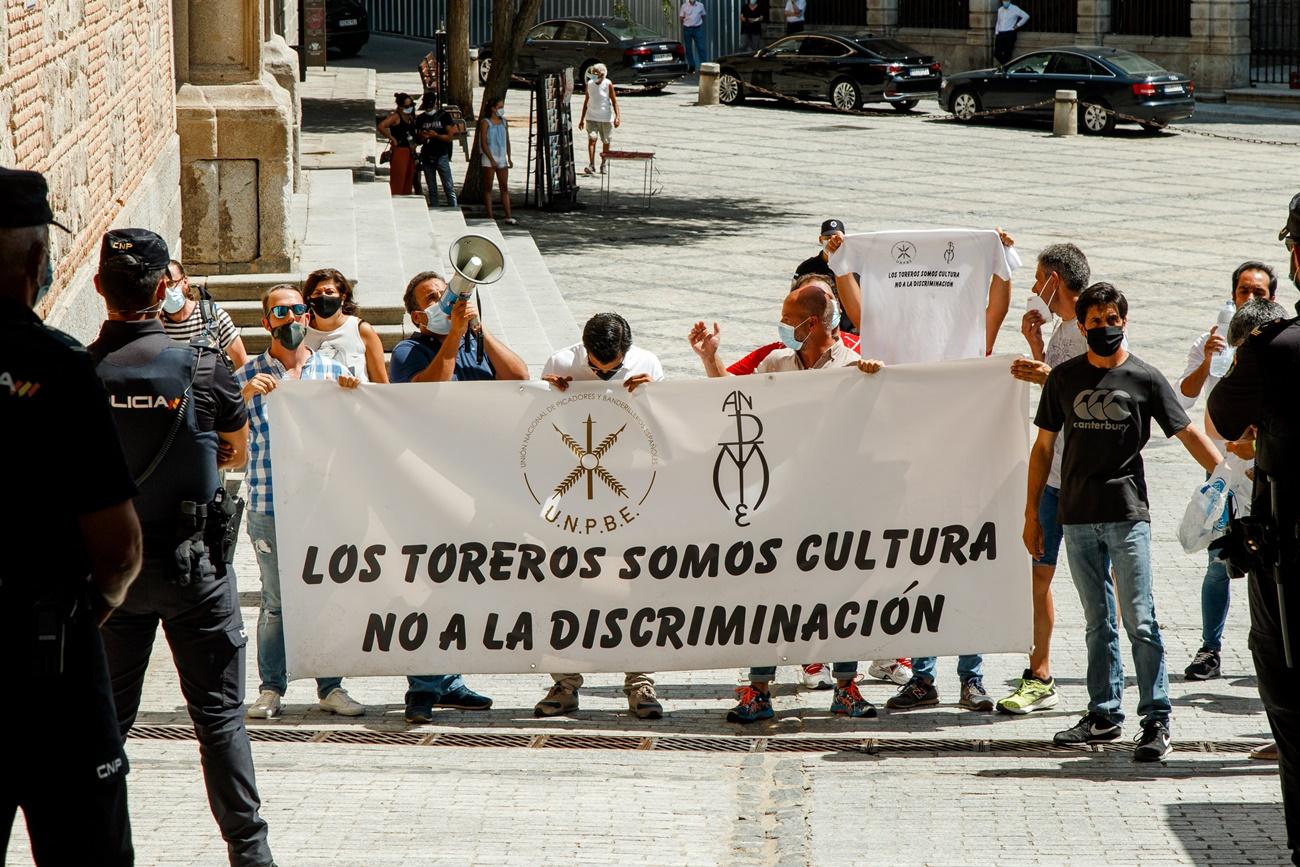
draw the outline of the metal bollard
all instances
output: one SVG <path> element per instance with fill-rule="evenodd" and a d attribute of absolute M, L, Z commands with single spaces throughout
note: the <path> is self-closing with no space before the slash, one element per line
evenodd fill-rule
<path fill-rule="evenodd" d="M 700 64 L 699 77 L 698 105 L 717 105 L 719 101 L 719 88 L 720 68 L 718 64 L 706 62 Z"/>
<path fill-rule="evenodd" d="M 1073 136 L 1078 134 L 1078 102 L 1077 91 L 1071 90 L 1056 90 L 1055 95 L 1053 130 L 1053 136 Z"/>

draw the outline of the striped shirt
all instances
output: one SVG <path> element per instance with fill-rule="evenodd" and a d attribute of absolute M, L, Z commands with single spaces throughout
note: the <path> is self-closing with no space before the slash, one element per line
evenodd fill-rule
<path fill-rule="evenodd" d="M 249 400 L 249 433 L 250 455 L 247 470 L 247 479 L 249 490 L 248 509 L 263 515 L 273 516 L 271 461 L 267 399 L 270 395 L 257 394 Z M 278 380 L 286 379 L 286 370 L 281 363 L 270 355 L 268 351 L 252 358 L 235 373 L 236 381 L 241 388 L 257 374 L 267 374 Z M 300 380 L 335 380 L 349 372 L 338 362 L 313 352 L 301 370 Z"/>
<path fill-rule="evenodd" d="M 180 343 L 188 344 L 205 331 L 205 327 L 200 304 L 196 302 L 189 316 L 179 322 L 173 322 L 164 313 L 160 318 L 168 337 Z M 239 333 L 230 316 L 224 309 L 214 303 L 214 320 L 213 325 L 221 349 L 225 349 L 239 337 Z"/>

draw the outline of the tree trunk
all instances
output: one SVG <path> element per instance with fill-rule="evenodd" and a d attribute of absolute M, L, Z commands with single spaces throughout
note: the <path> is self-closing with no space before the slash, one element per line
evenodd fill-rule
<path fill-rule="evenodd" d="M 493 0 L 491 62 L 490 72 L 481 99 L 478 112 L 479 119 L 486 117 L 491 103 L 505 96 L 512 77 L 518 54 L 527 33 L 536 19 L 541 0 L 518 0 L 518 9 L 515 8 L 515 0 Z M 459 199 L 466 203 L 480 203 L 482 198 L 481 160 L 477 144 L 478 132 L 477 126 L 471 138 L 469 165 Z M 512 153 L 515 143 L 527 147 L 527 138 L 524 134 L 522 143 L 511 140 Z M 524 157 L 518 165 L 527 165 Z"/>
<path fill-rule="evenodd" d="M 469 54 L 470 24 L 469 0 L 448 0 L 447 39 L 448 93 L 443 101 L 458 106 L 467 122 L 475 119 Z"/>

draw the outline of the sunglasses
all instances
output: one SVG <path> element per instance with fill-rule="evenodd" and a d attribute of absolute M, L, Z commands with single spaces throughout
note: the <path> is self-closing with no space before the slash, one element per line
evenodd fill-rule
<path fill-rule="evenodd" d="M 303 303 L 289 305 L 276 305 L 270 308 L 271 315 L 276 318 L 283 318 L 292 313 L 293 316 L 300 316 L 305 314 L 308 309 L 307 305 Z"/>

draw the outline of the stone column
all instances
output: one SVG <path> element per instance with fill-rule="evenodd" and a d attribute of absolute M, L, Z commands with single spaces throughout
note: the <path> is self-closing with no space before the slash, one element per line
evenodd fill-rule
<path fill-rule="evenodd" d="M 1249 86 L 1250 34 L 1250 0 L 1193 0 L 1191 11 L 1191 43 L 1200 48 L 1193 73 L 1199 90 L 1217 92 L 1236 87 Z"/>
<path fill-rule="evenodd" d="M 990 65 L 994 63 L 992 55 L 993 47 L 993 35 L 996 22 L 996 11 L 999 4 L 998 0 L 970 0 L 969 13 L 969 30 L 967 34 L 967 43 L 969 51 L 976 57 L 981 58 L 978 63 Z"/>
<path fill-rule="evenodd" d="M 177 94 L 177 122 L 181 148 L 182 240 L 186 264 L 198 273 L 240 273 L 288 271 L 292 254 L 289 205 L 294 167 L 295 116 L 292 95 L 266 70 L 264 0 L 176 0 L 186 13 L 185 63 L 177 62 L 177 70 L 187 70 Z"/>
<path fill-rule="evenodd" d="M 897 28 L 898 22 L 898 6 L 899 0 L 864 0 L 867 4 L 867 26 L 870 32 L 876 35 L 887 36 L 893 35 Z"/>
<path fill-rule="evenodd" d="M 1103 44 L 1105 36 L 1110 31 L 1110 0 L 1078 0 L 1077 10 L 1078 16 L 1078 42 L 1082 45 L 1098 45 Z"/>

